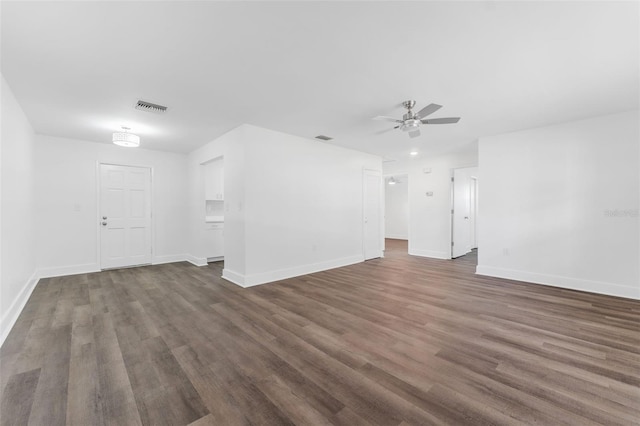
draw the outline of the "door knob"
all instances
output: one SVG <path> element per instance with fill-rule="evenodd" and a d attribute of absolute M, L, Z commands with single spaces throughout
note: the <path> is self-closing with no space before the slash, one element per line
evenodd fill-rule
<path fill-rule="evenodd" d="M 108 218 L 105 216 L 103 216 L 102 219 L 105 220 Z"/>
<path fill-rule="evenodd" d="M 104 220 L 102 223 L 102 226 L 106 226 L 107 224 L 106 220 L 105 222 Z"/>

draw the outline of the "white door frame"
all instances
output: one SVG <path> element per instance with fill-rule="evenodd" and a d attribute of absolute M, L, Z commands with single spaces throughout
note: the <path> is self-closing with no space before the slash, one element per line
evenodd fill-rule
<path fill-rule="evenodd" d="M 471 204 L 473 221 L 472 222 L 473 229 L 472 242 L 472 249 L 477 249 L 478 245 L 477 238 L 477 229 L 478 207 L 478 176 L 470 176 L 473 182 L 472 191 L 472 206 Z"/>
<path fill-rule="evenodd" d="M 154 166 L 125 163 L 120 163 L 101 161 L 96 162 L 95 174 L 96 172 L 96 215 L 97 255 L 97 261 L 99 269 L 102 270 L 101 241 L 101 186 L 100 169 L 101 165 L 125 166 L 130 167 L 145 168 L 150 170 L 150 199 L 151 221 L 150 225 L 151 239 L 151 254 L 152 264 L 155 264 L 155 215 L 153 214 L 154 206 Z"/>
<path fill-rule="evenodd" d="M 363 168 L 362 175 L 362 248 L 363 260 L 367 260 L 365 247 L 366 247 L 365 239 L 366 233 L 366 227 L 365 188 L 366 174 L 374 174 L 380 178 L 379 195 L 379 201 L 378 212 L 380 227 L 379 231 L 380 233 L 380 258 L 384 257 L 385 244 L 384 233 L 385 232 L 384 225 L 384 203 L 383 178 L 381 170 Z"/>
<path fill-rule="evenodd" d="M 450 240 L 449 246 L 450 250 L 449 252 L 450 256 L 449 259 L 454 259 L 453 255 L 454 227 L 454 206 L 455 202 L 454 197 L 454 178 L 455 170 L 473 168 L 477 168 L 477 165 L 469 165 L 471 166 L 458 167 L 450 169 L 450 212 L 449 216 Z M 473 220 L 475 223 L 475 227 L 477 230 L 477 215 L 474 215 Z M 474 176 L 473 178 L 476 182 L 476 189 L 477 187 L 478 177 Z M 477 208 L 476 211 L 477 214 Z"/>

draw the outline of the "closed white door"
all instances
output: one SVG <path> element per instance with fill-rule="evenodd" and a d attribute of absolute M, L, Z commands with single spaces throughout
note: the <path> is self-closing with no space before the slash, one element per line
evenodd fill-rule
<path fill-rule="evenodd" d="M 365 260 L 382 257 L 383 245 L 383 225 L 381 208 L 382 204 L 382 181 L 381 172 L 365 170 L 363 178 L 363 191 L 364 195 L 363 200 L 364 225 L 363 232 L 364 256 Z"/>
<path fill-rule="evenodd" d="M 151 241 L 151 170 L 148 168 L 100 164 L 100 247 L 101 269 L 107 269 L 147 264 L 151 263 L 152 252 Z"/>

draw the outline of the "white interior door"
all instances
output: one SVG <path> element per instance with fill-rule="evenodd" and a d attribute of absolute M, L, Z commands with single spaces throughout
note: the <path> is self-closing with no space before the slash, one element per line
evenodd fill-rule
<path fill-rule="evenodd" d="M 364 215 L 363 220 L 364 224 L 363 233 L 364 254 L 365 260 L 382 257 L 383 245 L 383 224 L 381 208 L 382 206 L 382 177 L 380 172 L 365 169 L 363 179 L 363 211 Z"/>
<path fill-rule="evenodd" d="M 151 243 L 151 170 L 148 168 L 100 164 L 100 247 L 101 269 L 107 269 L 139 265 L 151 263 L 152 250 Z"/>
<path fill-rule="evenodd" d="M 453 184 L 452 235 L 452 258 L 462 256 L 470 252 L 474 245 L 475 219 L 475 209 L 472 205 L 475 201 L 475 195 L 474 191 L 477 174 L 477 166 L 470 168 L 466 168 L 454 169 Z"/>

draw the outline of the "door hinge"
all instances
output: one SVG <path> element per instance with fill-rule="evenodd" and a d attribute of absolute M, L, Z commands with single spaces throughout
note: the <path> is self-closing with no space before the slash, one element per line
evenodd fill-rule
<path fill-rule="evenodd" d="M 452 240 L 451 244 L 452 248 L 454 246 L 454 242 Z"/>
<path fill-rule="evenodd" d="M 454 182 L 454 177 L 451 177 L 451 182 Z"/>
<path fill-rule="evenodd" d="M 451 209 L 451 214 L 454 214 L 454 209 Z"/>

